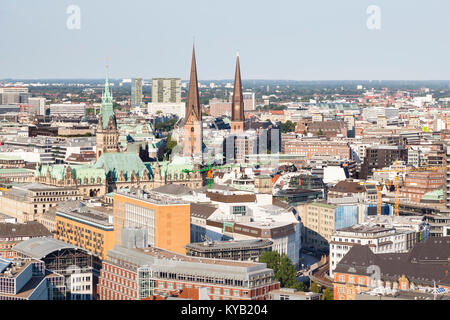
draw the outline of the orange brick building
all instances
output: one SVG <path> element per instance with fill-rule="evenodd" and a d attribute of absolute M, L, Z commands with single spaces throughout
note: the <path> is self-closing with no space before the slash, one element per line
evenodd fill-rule
<path fill-rule="evenodd" d="M 400 191 L 400 196 L 409 198 L 410 201 L 419 202 L 426 193 L 436 190 L 444 185 L 444 175 L 442 171 L 421 171 L 419 172 L 412 172 L 408 173 L 404 180 L 404 184 Z"/>
<path fill-rule="evenodd" d="M 135 192 L 122 191 L 114 193 L 113 197 L 114 205 L 114 217 L 115 239 L 115 244 L 122 244 L 122 230 L 126 228 L 142 228 L 147 230 L 148 236 L 148 245 L 154 246 L 179 253 L 184 253 L 186 244 L 190 243 L 190 204 L 186 202 L 174 199 L 156 192 L 138 190 Z"/>
<path fill-rule="evenodd" d="M 60 204 L 57 209 L 55 218 L 56 222 L 56 231 L 55 238 L 71 244 L 85 249 L 95 254 L 102 260 L 106 258 L 108 250 L 114 248 L 114 228 L 112 222 L 112 210 L 104 207 L 89 207 L 79 202 L 74 201 Z"/>

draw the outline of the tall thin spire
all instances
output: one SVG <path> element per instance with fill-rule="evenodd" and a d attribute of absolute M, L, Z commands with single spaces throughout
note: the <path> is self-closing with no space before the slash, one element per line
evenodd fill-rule
<path fill-rule="evenodd" d="M 102 121 L 102 126 L 104 129 L 107 127 L 110 117 L 113 117 L 113 121 L 115 122 L 115 116 L 113 110 L 113 98 L 112 93 L 110 89 L 109 78 L 109 68 L 108 61 L 106 58 L 106 72 L 105 85 L 104 90 L 102 96 L 102 102 L 100 114 Z"/>
<path fill-rule="evenodd" d="M 237 52 L 236 65 L 234 85 L 232 104 L 232 121 L 244 121 L 244 106 L 242 88 L 241 74 L 240 71 L 239 52 Z"/>
<path fill-rule="evenodd" d="M 201 112 L 199 101 L 199 97 L 198 84 L 195 53 L 195 48 L 193 45 L 191 68 L 189 86 L 189 90 L 187 99 L 186 112 L 186 118 L 187 120 L 193 111 L 195 120 L 199 121 L 202 117 Z"/>

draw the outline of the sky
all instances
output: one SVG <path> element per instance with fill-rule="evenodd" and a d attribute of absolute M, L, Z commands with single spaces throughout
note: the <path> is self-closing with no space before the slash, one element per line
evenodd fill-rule
<path fill-rule="evenodd" d="M 234 75 L 236 52 L 239 51 L 242 79 L 300 80 L 450 80 L 450 0 L 221 0 L 69 0 L 0 0 L 0 79 L 104 78 L 106 57 L 108 59 L 111 78 L 154 77 L 180 77 L 188 80 L 193 42 L 195 42 L 198 76 L 199 80 L 219 79 L 232 79 Z M 72 5 L 78 6 L 80 15 L 67 10 Z M 370 6 L 377 6 L 377 11 L 367 11 Z"/>

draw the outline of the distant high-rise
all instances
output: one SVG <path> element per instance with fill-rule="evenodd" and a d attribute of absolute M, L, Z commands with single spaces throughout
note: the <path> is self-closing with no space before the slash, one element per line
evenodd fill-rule
<path fill-rule="evenodd" d="M 30 111 L 30 113 L 40 115 L 45 115 L 46 98 L 42 97 L 31 97 L 33 98 L 29 98 L 28 104 L 32 107 Z"/>
<path fill-rule="evenodd" d="M 181 78 L 152 78 L 152 103 L 181 103 Z"/>
<path fill-rule="evenodd" d="M 20 104 L 18 103 L 28 104 L 29 93 L 28 88 L 24 87 L 2 87 L 4 88 L 0 88 L 0 104 Z"/>
<path fill-rule="evenodd" d="M 142 87 L 143 81 L 142 83 L 142 78 L 134 78 L 136 79 L 132 79 L 131 86 L 131 106 L 134 107 L 140 107 L 142 103 L 143 97 Z"/>

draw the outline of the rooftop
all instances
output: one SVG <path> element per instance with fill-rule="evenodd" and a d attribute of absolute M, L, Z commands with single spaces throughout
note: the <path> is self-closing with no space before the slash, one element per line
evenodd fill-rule
<path fill-rule="evenodd" d="M 113 215 L 112 209 L 100 206 L 89 206 L 82 202 L 78 201 L 70 201 L 59 204 L 56 213 L 56 215 L 82 220 L 89 223 L 90 222 L 105 227 L 112 227 L 114 224 L 110 223 L 109 216 Z"/>
<path fill-rule="evenodd" d="M 269 240 L 259 239 L 254 239 L 250 240 L 225 241 L 204 242 L 192 243 L 186 245 L 186 246 L 197 250 L 204 251 L 212 250 L 235 249 L 253 249 L 263 247 L 272 246 L 273 242 Z"/>
<path fill-rule="evenodd" d="M 64 249 L 79 249 L 72 245 L 56 239 L 49 237 L 40 237 L 38 238 L 34 238 L 27 240 L 21 242 L 14 246 L 13 250 L 20 253 L 35 259 L 41 259 L 53 252 Z"/>
<path fill-rule="evenodd" d="M 140 189 L 120 189 L 114 193 L 123 196 L 125 196 L 144 201 L 160 205 L 165 205 L 184 204 L 188 205 L 189 203 L 181 199 L 174 196 L 161 194 L 162 193 L 151 190 L 152 191 L 147 191 Z"/>
<path fill-rule="evenodd" d="M 0 238 L 6 238 L 29 237 L 42 237 L 51 236 L 51 234 L 47 228 L 39 222 L 35 221 L 30 221 L 25 223 L 0 223 Z"/>

